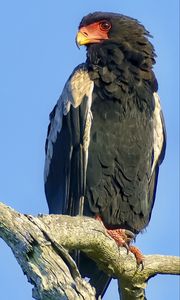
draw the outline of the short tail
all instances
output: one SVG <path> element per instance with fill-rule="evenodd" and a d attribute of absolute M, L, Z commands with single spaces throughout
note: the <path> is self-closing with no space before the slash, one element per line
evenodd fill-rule
<path fill-rule="evenodd" d="M 90 279 L 89 282 L 96 290 L 96 294 L 97 300 L 99 296 L 103 297 L 108 287 L 111 280 L 111 277 L 110 277 L 102 271 L 98 269 L 98 268 L 95 262 L 86 256 L 84 253 L 80 252 L 79 261 L 79 270 L 81 274 L 82 277 L 86 277 Z"/>

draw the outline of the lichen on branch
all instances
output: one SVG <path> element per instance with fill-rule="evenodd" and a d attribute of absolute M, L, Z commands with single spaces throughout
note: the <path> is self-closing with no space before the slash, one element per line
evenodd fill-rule
<path fill-rule="evenodd" d="M 75 263 L 69 254 L 67 250 L 77 249 L 83 251 L 96 262 L 101 269 L 112 277 L 119 279 L 121 290 L 121 299 L 126 299 L 130 300 L 135 299 L 145 299 L 145 289 L 148 279 L 157 274 L 180 274 L 180 260 L 178 257 L 159 255 L 146 255 L 144 261 L 145 269 L 137 268 L 136 261 L 133 255 L 129 253 L 128 256 L 126 249 L 118 247 L 112 238 L 108 236 L 105 229 L 101 223 L 91 218 L 85 217 L 74 217 L 62 215 L 43 215 L 35 217 L 21 214 L 0 202 L 0 236 L 11 248 L 17 260 L 28 279 L 34 285 L 33 292 L 33 297 L 38 300 L 57 299 L 77 299 L 96 300 L 95 289 L 81 277 L 79 272 Z"/>

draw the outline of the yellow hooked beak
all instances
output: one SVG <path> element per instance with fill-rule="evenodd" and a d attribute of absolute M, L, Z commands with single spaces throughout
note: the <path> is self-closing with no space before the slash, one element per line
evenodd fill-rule
<path fill-rule="evenodd" d="M 80 28 L 80 29 L 76 36 L 76 44 L 78 47 L 84 45 L 96 43 L 100 43 L 105 40 L 109 38 L 107 32 L 105 31 L 100 31 L 96 24 L 95 22 L 95 24 L 91 24 L 85 27 L 85 26 Z"/>
<path fill-rule="evenodd" d="M 79 31 L 76 36 L 76 44 L 78 47 L 84 45 L 89 44 L 91 42 L 89 38 L 80 31 Z"/>

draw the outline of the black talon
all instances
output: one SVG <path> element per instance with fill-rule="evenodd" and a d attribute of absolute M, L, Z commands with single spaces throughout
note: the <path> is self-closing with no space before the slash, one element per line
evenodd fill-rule
<path fill-rule="evenodd" d="M 141 270 L 144 270 L 145 265 L 144 267 L 144 261 L 143 260 L 137 265 L 140 266 L 141 266 Z"/>
<path fill-rule="evenodd" d="M 125 230 L 125 233 L 128 239 L 129 238 L 132 240 L 136 239 L 135 238 L 135 234 L 131 231 L 129 230 Z"/>
<path fill-rule="evenodd" d="M 127 256 L 129 253 L 129 247 L 127 243 L 125 242 L 123 246 L 125 247 L 127 251 Z"/>

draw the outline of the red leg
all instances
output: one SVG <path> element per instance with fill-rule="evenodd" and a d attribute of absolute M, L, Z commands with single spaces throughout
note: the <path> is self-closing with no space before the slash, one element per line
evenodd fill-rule
<path fill-rule="evenodd" d="M 124 247 L 127 249 L 128 253 L 129 251 L 133 253 L 136 259 L 138 265 L 142 265 L 143 268 L 143 260 L 144 258 L 141 252 L 137 247 L 133 246 L 130 245 L 130 244 L 134 238 L 134 234 L 130 231 L 125 229 L 110 229 L 106 228 L 107 232 L 116 242 L 118 246 Z M 100 216 L 98 215 L 94 218 L 104 224 Z"/>
<path fill-rule="evenodd" d="M 129 247 L 130 252 L 133 253 L 136 259 L 136 261 L 138 265 L 142 265 L 142 268 L 144 268 L 144 262 L 143 264 L 144 258 L 144 257 L 140 250 L 136 247 L 131 245 Z"/>
<path fill-rule="evenodd" d="M 129 252 L 128 239 L 124 229 L 107 229 L 107 233 L 115 240 L 118 246 L 125 247 Z"/>

